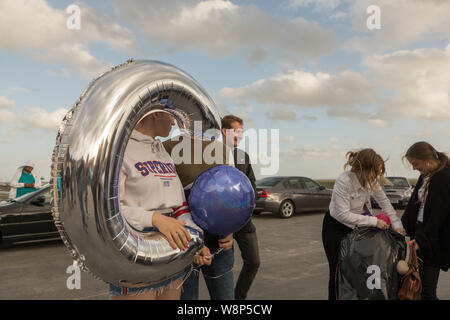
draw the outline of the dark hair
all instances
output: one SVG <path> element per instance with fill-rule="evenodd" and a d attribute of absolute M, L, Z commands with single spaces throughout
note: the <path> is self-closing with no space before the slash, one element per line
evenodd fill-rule
<path fill-rule="evenodd" d="M 369 185 L 372 190 L 375 182 L 384 183 L 385 165 L 383 158 L 379 155 L 372 149 L 367 148 L 356 151 L 350 151 L 346 153 L 347 162 L 344 166 L 344 170 L 349 166 L 351 167 L 351 171 L 355 173 L 358 177 L 361 182 L 363 187 Z"/>
<path fill-rule="evenodd" d="M 221 119 L 221 123 L 222 129 L 232 129 L 231 123 L 232 124 L 233 122 L 237 122 L 242 125 L 243 125 L 243 120 L 240 118 L 236 116 L 232 115 L 226 115 Z"/>
<path fill-rule="evenodd" d="M 420 141 L 415 143 L 409 147 L 407 151 L 403 157 L 403 159 L 407 158 L 411 158 L 419 160 L 426 161 L 432 160 L 438 162 L 438 167 L 427 175 L 429 178 L 425 185 L 425 191 L 422 199 L 419 199 L 419 201 L 423 201 L 428 193 L 428 187 L 432 176 L 436 173 L 440 171 L 445 168 L 450 168 L 450 160 L 448 156 L 443 152 L 439 152 L 430 144 L 424 141 Z"/>

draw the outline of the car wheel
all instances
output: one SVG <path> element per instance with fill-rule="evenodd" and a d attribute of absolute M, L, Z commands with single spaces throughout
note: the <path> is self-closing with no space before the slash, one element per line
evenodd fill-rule
<path fill-rule="evenodd" d="M 295 207 L 293 202 L 289 200 L 285 200 L 280 204 L 279 213 L 280 217 L 286 219 L 291 217 L 295 212 Z"/>

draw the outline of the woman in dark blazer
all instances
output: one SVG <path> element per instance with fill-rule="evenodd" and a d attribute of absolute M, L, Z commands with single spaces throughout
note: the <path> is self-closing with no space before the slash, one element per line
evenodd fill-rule
<path fill-rule="evenodd" d="M 412 243 L 419 248 L 419 256 L 422 260 L 420 273 L 422 280 L 422 299 L 427 300 L 437 299 L 436 292 L 440 270 L 448 271 L 450 264 L 450 160 L 445 153 L 436 151 L 433 146 L 425 142 L 417 142 L 410 147 L 404 156 L 412 166 L 414 170 L 418 170 L 421 174 L 415 187 L 414 191 L 402 217 L 402 222 L 409 236 L 413 239 Z"/>

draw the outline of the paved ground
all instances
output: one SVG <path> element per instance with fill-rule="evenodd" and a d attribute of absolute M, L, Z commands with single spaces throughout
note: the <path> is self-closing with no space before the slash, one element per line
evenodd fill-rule
<path fill-rule="evenodd" d="M 249 293 L 248 299 L 281 299 L 285 300 L 300 299 L 327 299 L 327 287 L 328 267 L 321 242 L 321 228 L 323 213 L 311 213 L 309 214 L 299 214 L 287 220 L 280 219 L 273 214 L 263 214 L 254 218 L 259 238 L 261 258 L 261 267 L 254 284 Z M 81 289 L 67 290 L 66 282 L 70 274 L 66 274 L 66 269 L 73 263 L 62 242 L 53 242 L 0 249 L 0 299 L 107 299 L 107 285 L 82 272 L 81 277 Z M 450 299 L 450 273 L 441 272 L 438 290 L 438 296 L 442 299 Z M 235 280 L 242 264 L 239 251 L 236 246 Z M 200 299 L 209 299 L 209 297 L 202 278 L 200 290 Z"/>

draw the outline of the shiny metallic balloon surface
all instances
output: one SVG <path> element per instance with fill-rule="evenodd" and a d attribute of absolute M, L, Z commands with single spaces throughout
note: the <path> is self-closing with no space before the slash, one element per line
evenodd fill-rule
<path fill-rule="evenodd" d="M 128 139 L 137 122 L 146 114 L 155 103 L 168 103 L 186 117 L 176 117 L 179 127 L 193 133 L 193 121 L 202 121 L 203 131 L 210 129 L 220 129 L 220 119 L 213 101 L 194 79 L 174 66 L 155 61 L 137 61 L 129 60 L 93 80 L 61 123 L 53 154 L 51 175 L 54 220 L 64 242 L 69 249 L 73 258 L 87 271 L 108 283 L 125 286 L 137 286 L 157 283 L 167 279 L 183 270 L 192 263 L 193 255 L 204 243 L 195 230 L 189 229 L 192 239 L 188 251 L 172 250 L 165 238 L 158 231 L 146 232 L 139 232 L 130 227 L 121 215 L 118 200 L 119 172 Z"/>
<path fill-rule="evenodd" d="M 244 226 L 249 219 L 254 209 L 255 199 L 254 191 L 250 182 L 246 175 L 234 167 L 221 165 L 209 169 L 201 174 L 195 181 L 191 189 L 189 197 L 189 203 L 192 217 L 196 224 L 209 233 L 221 236 L 226 236 L 237 231 Z"/>

